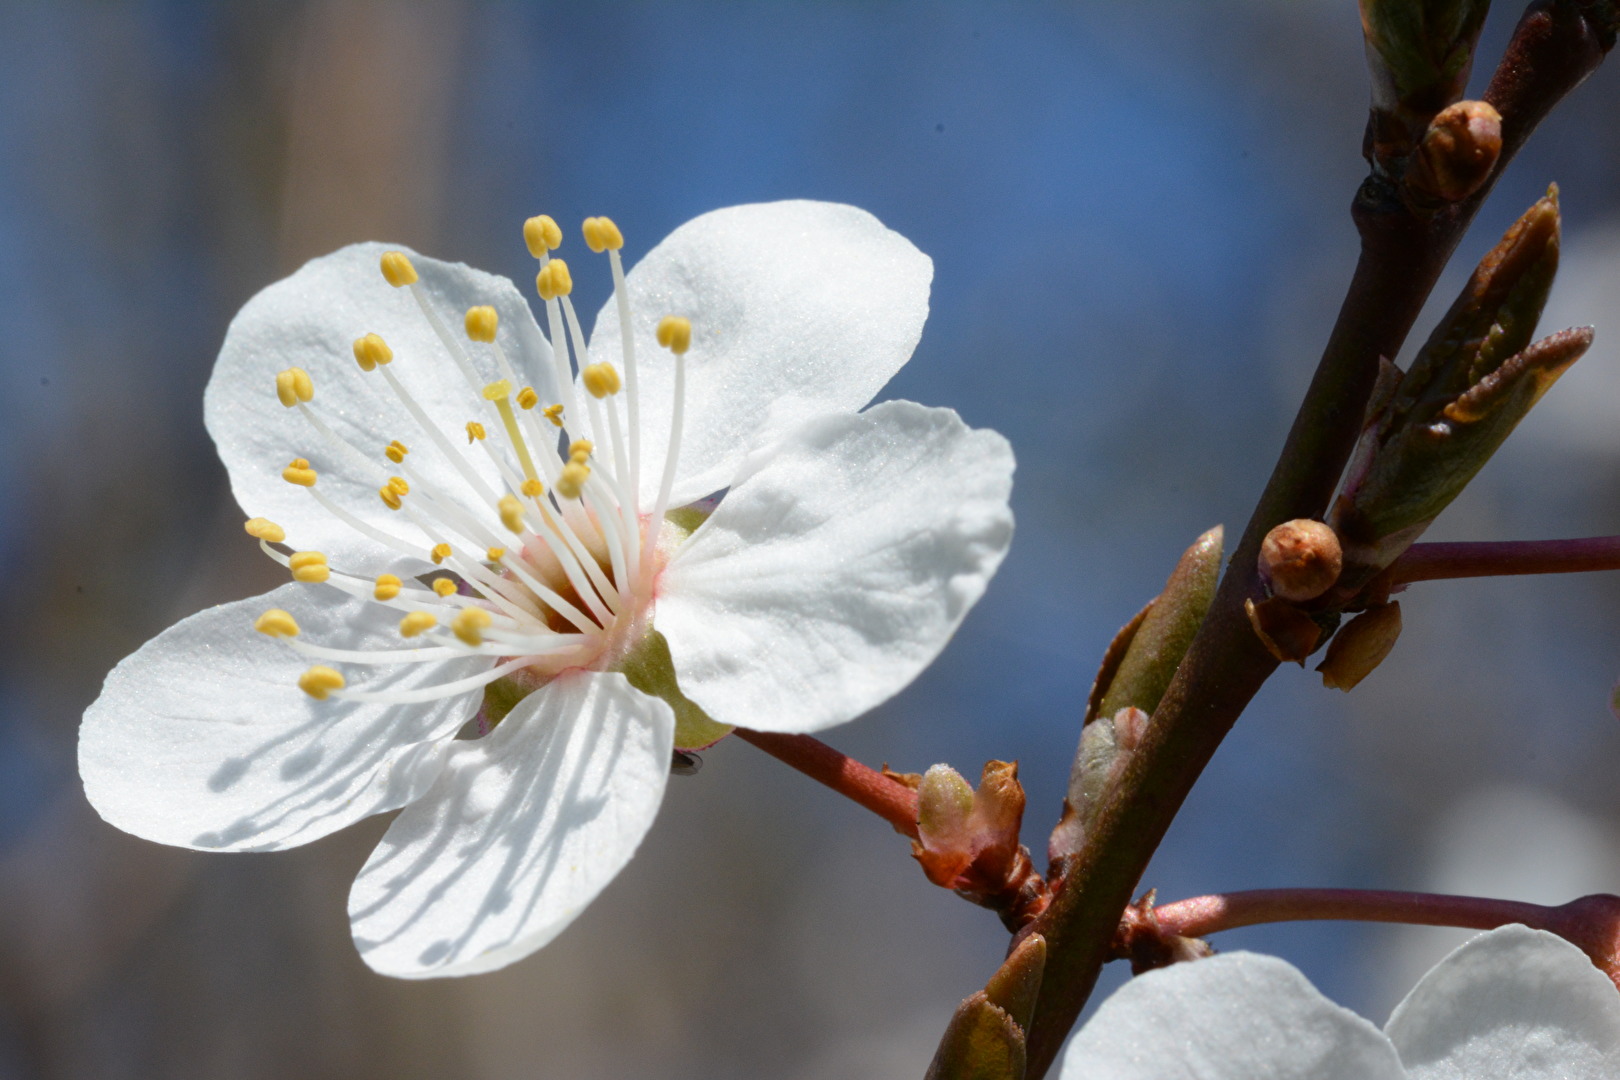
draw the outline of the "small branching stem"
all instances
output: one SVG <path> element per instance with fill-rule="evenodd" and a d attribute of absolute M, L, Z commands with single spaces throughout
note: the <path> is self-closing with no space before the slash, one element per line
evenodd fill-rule
<path fill-rule="evenodd" d="M 1383 922 L 1479 929 L 1484 930 L 1515 923 L 1558 932 L 1562 908 L 1488 898 L 1409 892 L 1322 888 L 1252 890 L 1196 897 L 1153 908 L 1161 932 L 1186 937 L 1199 937 L 1244 926 L 1291 921 L 1328 920 Z"/>
<path fill-rule="evenodd" d="M 1482 897 L 1409 892 L 1324 888 L 1254 890 L 1197 897 L 1161 906 L 1133 905 L 1120 927 L 1120 941 L 1148 929 L 1160 939 L 1199 938 L 1221 931 L 1265 923 L 1313 920 L 1380 922 L 1487 930 L 1515 923 L 1556 934 L 1583 950 L 1597 967 L 1620 985 L 1620 897 L 1596 893 L 1556 907 Z M 1115 944 L 1120 955 L 1129 955 L 1122 944 Z"/>
<path fill-rule="evenodd" d="M 1386 571 L 1381 582 L 1392 588 L 1420 581 L 1487 576 L 1500 576 L 1620 570 L 1620 536 L 1538 541 L 1428 543 L 1414 544 Z"/>
<path fill-rule="evenodd" d="M 738 737 L 841 794 L 887 821 L 898 831 L 914 840 L 917 836 L 917 798 L 914 791 L 810 736 L 770 733 L 737 727 L 734 733 Z"/>

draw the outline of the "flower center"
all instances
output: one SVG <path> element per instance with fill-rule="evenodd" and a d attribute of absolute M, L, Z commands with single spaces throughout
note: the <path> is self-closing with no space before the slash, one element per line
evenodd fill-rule
<path fill-rule="evenodd" d="M 375 459 L 337 434 L 316 409 L 314 380 L 298 367 L 281 372 L 275 381 L 278 400 L 305 417 L 321 450 L 376 483 L 379 501 L 431 540 L 429 545 L 377 526 L 326 495 L 310 457 L 294 457 L 282 476 L 368 540 L 400 554 L 427 559 L 444 570 L 412 581 L 388 573 L 371 580 L 333 568 L 319 551 L 282 552 L 285 530 L 259 517 L 245 528 L 298 581 L 325 585 L 400 611 L 399 634 L 417 645 L 381 650 L 338 649 L 300 640 L 297 622 L 284 610 L 266 611 L 255 627 L 318 663 L 298 681 L 309 695 L 399 704 L 458 695 L 522 670 L 526 681 L 543 681 L 568 668 L 613 666 L 649 627 L 656 579 L 679 530 L 665 524 L 682 435 L 685 358 L 691 330 L 685 318 L 665 317 L 656 338 L 675 355 L 669 443 L 655 503 L 644 512 L 639 497 L 642 459 L 637 365 L 619 229 L 606 217 L 585 220 L 587 246 L 609 256 L 621 333 L 620 364 L 590 355 L 572 299 L 568 264 L 551 254 L 563 239 L 555 221 L 543 215 L 525 223 L 525 241 L 540 265 L 535 285 L 545 307 L 549 355 L 530 355 L 525 386 L 498 339 L 498 314 L 493 306 L 474 306 L 464 313 L 465 338 L 493 364 L 495 379 L 481 378 L 475 352 L 449 330 L 406 254 L 388 251 L 380 261 L 386 283 L 409 291 L 446 355 L 398 358 L 401 364 L 453 362 L 472 392 L 480 412 L 452 435 L 435 423 L 394 372 L 394 350 L 374 331 L 354 341 L 353 355 L 364 376 L 381 377 L 431 453 L 458 481 L 448 485 L 415 465 L 407 442 L 394 438 Z M 353 690 L 333 663 L 386 664 L 438 661 L 469 655 L 488 656 L 492 667 L 478 675 L 410 691 Z M 543 405 L 533 385 L 555 385 L 562 400 Z M 583 437 L 581 399 L 592 439 Z M 498 481 L 473 463 L 482 456 Z"/>

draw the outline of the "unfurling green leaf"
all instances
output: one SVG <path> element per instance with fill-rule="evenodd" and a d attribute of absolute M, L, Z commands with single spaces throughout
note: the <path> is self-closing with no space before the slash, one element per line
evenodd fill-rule
<path fill-rule="evenodd" d="M 1161 593 L 1119 632 L 1107 650 L 1090 694 L 1079 746 L 1071 770 L 1062 816 L 1048 842 L 1051 878 L 1058 881 L 1083 842 L 1091 809 L 1108 783 L 1123 768 L 1124 756 L 1135 746 L 1208 612 L 1218 583 L 1222 559 L 1223 529 L 1219 525 L 1202 534 L 1182 555 Z"/>
<path fill-rule="evenodd" d="M 925 1080 L 1024 1080 L 1027 1059 L 1024 1032 L 1005 1010 L 990 1002 L 982 990 L 963 1001 L 954 1014 L 925 1076 Z"/>
<path fill-rule="evenodd" d="M 1592 340 L 1590 329 L 1567 330 L 1537 342 L 1531 340 L 1556 271 L 1559 248 L 1558 194 L 1554 188 L 1516 223 L 1480 265 L 1405 375 L 1369 419 L 1329 521 L 1345 545 L 1344 587 L 1358 587 L 1399 556 L 1464 488 L 1551 384 L 1586 350 Z"/>
<path fill-rule="evenodd" d="M 1033 932 L 1017 945 L 984 988 L 987 998 L 1005 1011 L 1022 1028 L 1027 1028 L 1032 1018 L 1043 976 L 1047 950 L 1045 937 Z"/>
<path fill-rule="evenodd" d="M 1096 720 L 1084 726 L 1079 749 L 1072 765 L 1061 818 L 1048 839 L 1048 856 L 1051 864 L 1050 877 L 1059 881 L 1066 872 L 1068 863 L 1080 850 L 1098 804 L 1107 789 L 1123 772 L 1146 730 L 1149 720 L 1148 713 L 1128 706 L 1118 711 L 1112 718 Z"/>
<path fill-rule="evenodd" d="M 1038 934 L 1031 934 L 1016 947 L 982 991 L 974 993 L 957 1008 L 924 1080 L 1023 1080 L 1025 1073 L 1025 1029 L 1032 1017 L 1044 970 L 1047 942 Z"/>
<path fill-rule="evenodd" d="M 1386 87 L 1392 98 L 1376 102 L 1383 108 L 1400 107 L 1433 115 L 1461 95 L 1471 69 L 1473 51 L 1489 7 L 1489 0 L 1360 0 L 1361 17 L 1375 84 Z"/>
<path fill-rule="evenodd" d="M 1099 686 L 1094 693 L 1099 704 L 1092 717 L 1111 717 L 1120 709 L 1133 706 L 1150 714 L 1157 706 L 1210 607 L 1218 580 L 1222 555 L 1223 529 L 1219 525 L 1200 536 L 1182 556 L 1162 591 L 1143 615 L 1106 687 Z"/>

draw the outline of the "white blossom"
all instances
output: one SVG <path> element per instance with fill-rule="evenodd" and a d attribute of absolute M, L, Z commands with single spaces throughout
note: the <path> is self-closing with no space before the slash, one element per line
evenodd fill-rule
<path fill-rule="evenodd" d="M 1620 991 L 1579 949 L 1553 934 L 1512 924 L 1474 937 L 1430 970 L 1396 1008 L 1383 1030 L 1323 997 L 1298 970 L 1278 958 L 1242 951 L 1152 971 L 1130 982 L 1102 1004 L 1069 1045 L 1062 1067 L 1061 1080 L 1540 1080 L 1609 1080 L 1620 1075 Z"/>
<path fill-rule="evenodd" d="M 605 218 L 586 221 L 588 246 L 604 254 L 616 286 L 586 345 L 555 223 L 539 217 L 526 225 L 547 334 L 510 281 L 379 244 L 359 244 L 318 259 L 254 297 L 232 323 L 205 398 L 206 418 L 253 536 L 295 579 L 267 595 L 208 609 L 177 624 L 118 665 L 81 726 L 80 764 L 87 797 L 109 823 L 154 841 L 207 850 L 271 850 L 308 842 L 367 815 L 403 808 L 353 886 L 349 907 L 358 949 L 375 970 L 404 977 L 466 974 L 500 967 L 550 941 L 615 876 L 652 825 L 676 747 L 704 746 L 735 726 L 801 734 L 849 721 L 900 691 L 941 651 L 1000 563 L 1011 537 L 1011 450 L 998 434 L 968 428 L 954 412 L 895 400 L 858 412 L 912 354 L 927 314 L 931 261 L 866 212 L 834 203 L 788 202 L 717 210 L 685 224 L 625 274 L 618 228 Z"/>

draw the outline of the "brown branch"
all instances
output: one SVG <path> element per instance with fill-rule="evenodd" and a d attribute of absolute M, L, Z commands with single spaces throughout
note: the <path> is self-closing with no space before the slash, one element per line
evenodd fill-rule
<path fill-rule="evenodd" d="M 788 735 L 736 728 L 735 735 L 843 795 L 886 820 L 898 831 L 914 839 L 917 835 L 917 798 L 914 791 L 808 735 Z"/>
<path fill-rule="evenodd" d="M 1500 576 L 1620 570 L 1620 535 L 1588 538 L 1541 541 L 1430 543 L 1415 544 L 1384 572 L 1379 584 L 1394 587 L 1421 581 L 1485 576 Z"/>
<path fill-rule="evenodd" d="M 1503 151 L 1496 173 L 1469 200 L 1425 217 L 1406 207 L 1385 180 L 1368 179 L 1355 199 L 1353 214 L 1363 247 L 1347 296 L 1282 453 L 1242 538 L 1209 615 L 1153 717 L 1146 736 L 1120 781 L 1101 798 L 1087 838 L 1052 906 L 1027 929 L 1044 935 L 1049 949 L 1043 985 L 1029 1033 L 1027 1080 L 1043 1078 L 1083 1006 L 1108 955 L 1117 924 L 1143 871 L 1187 795 L 1234 722 L 1278 664 L 1257 641 L 1242 607 L 1259 594 L 1255 561 L 1265 533 L 1286 520 L 1321 516 L 1357 437 L 1381 357 L 1395 357 L 1447 260 L 1508 160 L 1556 101 L 1594 70 L 1612 39 L 1590 24 L 1577 0 L 1541 0 L 1528 10 L 1485 97 L 1503 116 Z"/>

